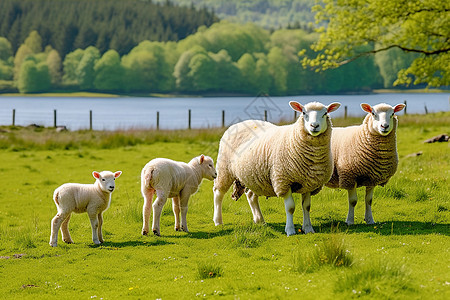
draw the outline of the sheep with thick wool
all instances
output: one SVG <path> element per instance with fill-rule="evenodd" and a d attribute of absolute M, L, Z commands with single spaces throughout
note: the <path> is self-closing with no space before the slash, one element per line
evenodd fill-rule
<path fill-rule="evenodd" d="M 147 235 L 149 231 L 149 218 L 152 206 L 153 208 L 153 217 L 152 230 L 155 235 L 160 236 L 160 218 L 163 207 L 168 197 L 172 199 L 172 207 L 175 217 L 175 230 L 188 232 L 186 217 L 188 208 L 188 201 L 191 195 L 197 192 L 199 186 L 203 178 L 210 180 L 216 179 L 216 172 L 213 159 L 207 156 L 202 155 L 193 159 L 188 163 L 180 162 L 162 158 L 157 158 L 152 160 L 146 164 L 141 173 L 141 191 L 144 198 L 143 213 L 143 223 L 142 234 Z M 155 192 L 157 196 L 156 200 L 152 203 Z M 181 211 L 181 225 L 180 222 L 180 209 Z"/>
<path fill-rule="evenodd" d="M 119 177 L 123 172 L 119 171 L 113 173 L 109 171 L 98 172 L 94 171 L 93 176 L 96 180 L 94 184 L 67 183 L 60 186 L 54 191 L 53 198 L 58 211 L 51 223 L 51 234 L 49 244 L 53 247 L 57 247 L 58 231 L 61 227 L 62 240 L 67 243 L 74 243 L 69 232 L 68 227 L 72 212 L 79 213 L 87 212 L 91 223 L 92 231 L 92 239 L 95 244 L 100 244 L 104 242 L 102 232 L 103 216 L 103 212 L 109 208 L 111 201 L 111 194 L 115 188 L 115 179 Z"/>
<path fill-rule="evenodd" d="M 214 184 L 214 219 L 215 225 L 222 224 L 222 203 L 224 195 L 234 182 L 234 190 L 233 197 L 237 199 L 245 188 L 247 198 L 253 214 L 253 220 L 256 224 L 264 221 L 258 202 L 258 196 L 275 196 L 284 198 L 286 217 L 286 224 L 285 231 L 288 236 L 296 233 L 293 221 L 295 206 L 292 193 L 302 193 L 303 223 L 302 229 L 306 233 L 314 232 L 309 216 L 311 196 L 319 192 L 323 185 L 330 179 L 332 171 L 332 159 L 330 150 L 331 122 L 328 113 L 335 111 L 341 104 L 333 103 L 327 106 L 317 102 L 311 102 L 304 106 L 292 100 L 289 106 L 302 114 L 294 124 L 282 126 L 277 126 L 268 122 L 253 120 L 241 122 L 231 126 L 224 134 L 220 142 L 217 163 L 217 177 Z"/>
<path fill-rule="evenodd" d="M 326 186 L 333 188 L 342 188 L 348 190 L 348 196 L 349 208 L 346 223 L 350 225 L 354 224 L 354 208 L 357 203 L 357 187 L 366 186 L 365 201 L 365 220 L 367 224 L 374 224 L 371 207 L 373 198 L 374 187 L 378 185 L 384 186 L 397 170 L 398 160 L 396 141 L 396 133 L 398 122 L 397 117 L 395 113 L 400 111 L 406 106 L 403 104 L 398 104 L 393 107 L 387 104 L 382 103 L 372 107 L 368 104 L 362 103 L 361 108 L 368 113 L 361 125 L 342 128 L 337 127 L 333 128 L 331 142 L 331 146 L 334 163 L 334 168 L 332 176 Z"/>

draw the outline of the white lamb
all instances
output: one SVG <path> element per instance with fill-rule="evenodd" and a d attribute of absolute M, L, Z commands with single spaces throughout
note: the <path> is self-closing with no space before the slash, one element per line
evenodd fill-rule
<path fill-rule="evenodd" d="M 188 164 L 163 158 L 157 158 L 152 160 L 146 164 L 141 173 L 141 191 L 144 198 L 143 213 L 143 223 L 142 234 L 147 235 L 149 231 L 149 224 L 150 208 L 153 207 L 153 217 L 152 230 L 155 235 L 160 236 L 160 218 L 163 207 L 168 197 L 172 198 L 173 211 L 175 216 L 175 230 L 180 231 L 180 207 L 181 209 L 181 230 L 188 232 L 186 217 L 188 208 L 188 201 L 191 195 L 197 192 L 199 186 L 203 178 L 213 180 L 217 175 L 214 165 L 213 159 L 207 156 L 202 155 L 192 159 Z M 156 191 L 157 197 L 152 206 L 153 195 Z"/>
<path fill-rule="evenodd" d="M 104 242 L 102 234 L 103 212 L 110 207 L 111 195 L 115 188 L 115 180 L 123 173 L 120 171 L 113 173 L 109 171 L 98 172 L 94 171 L 93 176 L 96 180 L 94 184 L 67 183 L 62 185 L 55 190 L 53 195 L 53 199 L 57 207 L 58 211 L 51 223 L 51 234 L 49 244 L 53 247 L 57 247 L 58 231 L 61 227 L 62 240 L 67 243 L 74 243 L 68 230 L 68 226 L 72 212 L 79 213 L 87 212 L 92 226 L 92 239 L 95 244 L 99 244 Z"/>
<path fill-rule="evenodd" d="M 367 224 L 374 224 L 371 207 L 373 195 L 374 187 L 378 185 L 384 186 L 396 171 L 398 163 L 398 158 L 396 144 L 396 132 L 398 120 L 394 113 L 401 111 L 405 106 L 404 104 L 398 104 L 394 107 L 384 103 L 376 105 L 372 107 L 368 104 L 362 103 L 361 108 L 368 113 L 361 125 L 342 128 L 337 127 L 333 129 L 332 134 L 331 145 L 334 163 L 334 169 L 332 177 L 326 186 L 333 188 L 345 188 L 348 192 L 349 208 L 346 223 L 350 225 L 354 224 L 354 208 L 357 203 L 357 194 L 356 189 L 362 186 L 366 186 L 365 202 L 365 220 Z"/>
<path fill-rule="evenodd" d="M 331 123 L 328 113 L 335 111 L 341 104 L 333 103 L 327 106 L 317 102 L 308 103 L 304 106 L 291 100 L 290 105 L 295 111 L 302 113 L 294 124 L 282 126 L 277 126 L 268 122 L 251 120 L 238 123 L 230 127 L 224 134 L 220 142 L 217 163 L 217 170 L 218 174 L 214 186 L 214 221 L 216 226 L 223 223 L 222 218 L 222 203 L 224 195 L 234 182 L 235 191 L 232 198 L 239 198 L 245 186 L 247 190 L 246 195 L 253 214 L 254 223 L 264 222 L 258 202 L 258 196 L 275 196 L 284 198 L 286 217 L 286 224 L 285 231 L 288 236 L 295 234 L 293 219 L 295 204 L 292 196 L 293 192 L 302 194 L 303 221 L 302 229 L 306 233 L 314 232 L 309 216 L 311 196 L 319 192 L 324 184 L 330 179 L 332 171 L 332 161 L 330 149 Z"/>

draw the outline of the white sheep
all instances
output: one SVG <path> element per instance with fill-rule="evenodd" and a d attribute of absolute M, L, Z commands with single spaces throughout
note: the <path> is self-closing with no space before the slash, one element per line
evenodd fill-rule
<path fill-rule="evenodd" d="M 330 179 L 332 170 L 332 160 L 330 151 L 331 123 L 328 113 L 335 111 L 341 104 L 333 103 L 327 106 L 317 102 L 311 102 L 304 106 L 291 100 L 290 106 L 301 114 L 297 121 L 292 125 L 279 126 L 263 121 L 251 120 L 238 123 L 230 127 L 224 134 L 220 142 L 217 163 L 217 177 L 214 184 L 214 222 L 216 226 L 223 223 L 222 218 L 222 203 L 224 195 L 233 183 L 235 190 L 232 198 L 238 198 L 245 186 L 247 190 L 246 195 L 253 214 L 253 221 L 257 223 L 264 222 L 258 202 L 258 196 L 275 196 L 284 198 L 286 217 L 286 224 L 285 231 L 288 236 L 295 234 L 293 219 L 295 204 L 292 196 L 292 192 L 302 194 L 303 222 L 302 230 L 306 233 L 314 232 L 309 216 L 311 196 L 319 192 L 324 184 Z"/>
<path fill-rule="evenodd" d="M 188 232 L 186 217 L 188 208 L 188 201 L 191 195 L 197 192 L 199 186 L 203 178 L 212 180 L 217 176 L 212 157 L 202 155 L 192 159 L 188 164 L 163 158 L 157 158 L 152 160 L 146 164 L 141 173 L 141 191 L 144 198 L 143 213 L 143 223 L 142 234 L 147 235 L 149 231 L 149 219 L 151 205 L 153 208 L 153 217 L 152 230 L 155 235 L 160 236 L 160 218 L 163 207 L 168 197 L 172 199 L 173 210 L 175 217 L 175 231 L 181 230 Z M 156 191 L 157 198 L 152 205 L 153 196 Z M 180 225 L 180 207 L 181 209 L 181 228 Z"/>
<path fill-rule="evenodd" d="M 333 188 L 345 188 L 348 192 L 348 196 L 349 208 L 346 223 L 350 225 L 354 224 L 354 208 L 357 203 L 357 194 L 356 189 L 362 186 L 366 186 L 365 202 L 365 220 L 367 224 L 374 224 L 371 207 L 372 203 L 374 187 L 378 185 L 384 186 L 396 171 L 398 163 L 398 158 L 396 144 L 396 130 L 398 121 L 395 113 L 401 111 L 406 105 L 398 103 L 395 107 L 382 103 L 372 107 L 368 104 L 362 103 L 361 108 L 368 113 L 361 125 L 342 128 L 337 127 L 333 129 L 332 134 L 331 145 L 334 164 L 334 169 L 332 177 L 326 186 Z"/>
<path fill-rule="evenodd" d="M 115 179 L 119 177 L 123 172 L 119 171 L 113 173 L 109 171 L 98 172 L 94 171 L 93 176 L 96 180 L 94 184 L 67 183 L 60 186 L 54 191 L 53 198 L 58 211 L 51 223 L 51 234 L 49 244 L 53 247 L 57 247 L 58 231 L 61 227 L 62 240 L 67 243 L 74 243 L 68 230 L 68 226 L 72 212 L 79 213 L 87 212 L 92 226 L 92 239 L 95 244 L 103 243 L 102 229 L 103 219 L 102 213 L 109 208 L 111 200 L 111 194 L 115 188 Z"/>

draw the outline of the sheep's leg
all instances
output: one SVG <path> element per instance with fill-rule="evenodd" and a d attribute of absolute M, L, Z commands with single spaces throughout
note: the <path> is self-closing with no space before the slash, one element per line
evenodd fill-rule
<path fill-rule="evenodd" d="M 311 223 L 310 218 L 311 195 L 311 193 L 304 193 L 306 194 L 302 194 L 302 198 L 303 218 L 303 224 L 302 229 L 304 233 L 314 233 L 314 230 Z"/>
<path fill-rule="evenodd" d="M 182 194 L 181 197 L 180 201 L 181 215 L 181 229 L 186 232 L 190 232 L 188 230 L 187 223 L 187 219 L 188 203 L 190 195 L 188 195 Z"/>
<path fill-rule="evenodd" d="M 68 214 L 68 215 L 64 221 L 62 222 L 61 227 L 62 240 L 66 243 L 73 243 L 73 241 L 71 237 L 68 229 L 68 225 L 71 217 L 71 214 Z"/>
<path fill-rule="evenodd" d="M 51 223 L 51 230 L 50 243 L 49 241 L 50 246 L 55 247 L 57 246 L 58 232 L 63 222 L 67 217 L 67 213 L 62 212 L 58 212 L 52 220 Z"/>
<path fill-rule="evenodd" d="M 228 190 L 233 182 L 232 175 L 225 171 L 218 170 L 218 175 L 214 182 L 213 193 L 214 191 L 214 215 L 213 220 L 216 226 L 223 224 L 222 215 L 222 206 L 223 198 L 225 194 Z"/>
<path fill-rule="evenodd" d="M 152 203 L 153 197 L 155 191 L 153 189 L 149 189 L 144 186 L 142 186 L 141 191 L 144 198 L 143 211 L 143 222 L 142 235 L 147 235 L 149 231 L 149 220 L 151 212 Z"/>
<path fill-rule="evenodd" d="M 172 199 L 172 208 L 174 213 L 175 221 L 175 228 L 174 226 L 175 231 L 180 231 L 180 201 L 179 197 L 175 197 L 173 198 Z"/>
<path fill-rule="evenodd" d="M 293 198 L 292 195 L 291 189 L 289 189 L 289 191 L 284 198 L 285 209 L 286 213 L 286 222 L 285 231 L 287 235 L 288 236 L 295 235 L 295 229 L 293 219 L 293 214 L 295 210 L 295 203 Z"/>
<path fill-rule="evenodd" d="M 167 200 L 167 198 L 164 192 L 165 191 L 157 190 L 156 193 L 157 193 L 157 197 L 154 202 L 152 206 L 153 208 L 153 217 L 152 230 L 155 235 L 160 236 L 160 219 L 163 207 Z"/>
<path fill-rule="evenodd" d="M 88 214 L 90 221 L 92 229 L 92 239 L 94 243 L 98 245 L 101 244 L 98 234 L 99 224 L 98 215 L 95 211 L 93 212 L 89 212 L 88 210 Z"/>
<path fill-rule="evenodd" d="M 374 189 L 373 185 L 372 187 L 367 186 L 366 188 L 365 203 L 366 207 L 365 208 L 365 220 L 367 224 L 375 224 L 375 222 L 372 215 L 372 210 L 371 210 L 373 195 Z"/>
<path fill-rule="evenodd" d="M 98 215 L 98 236 L 100 243 L 103 243 L 104 242 L 102 232 L 103 218 L 102 213 L 101 211 Z"/>
<path fill-rule="evenodd" d="M 352 189 L 348 190 L 348 196 L 349 208 L 347 217 L 346 222 L 347 225 L 353 225 L 354 223 L 354 209 L 357 203 L 357 195 L 356 186 Z"/>
<path fill-rule="evenodd" d="M 251 209 L 252 210 L 253 218 L 254 223 L 264 223 L 264 219 L 261 212 L 258 199 L 258 195 L 257 195 L 253 192 L 250 190 L 249 189 L 246 193 L 247 199 Z"/>

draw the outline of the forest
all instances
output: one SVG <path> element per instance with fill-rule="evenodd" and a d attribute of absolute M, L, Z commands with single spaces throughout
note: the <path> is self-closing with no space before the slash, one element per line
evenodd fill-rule
<path fill-rule="evenodd" d="M 254 95 L 260 93 L 267 93 L 271 95 L 283 95 L 367 92 L 377 88 L 390 88 L 395 79 L 397 72 L 414 58 L 414 54 L 405 54 L 401 51 L 394 49 L 356 60 L 339 68 L 320 72 L 302 66 L 302 57 L 313 54 L 310 47 L 318 38 L 318 34 L 302 29 L 287 29 L 269 30 L 251 23 L 243 24 L 234 23 L 224 20 L 212 23 L 217 18 L 205 8 L 198 10 L 193 7 L 177 7 L 169 3 L 155 4 L 151 2 L 121 1 L 61 1 L 52 1 L 54 6 L 71 4 L 78 9 L 71 10 L 72 14 L 58 17 L 60 25 L 70 19 L 75 20 L 81 15 L 95 17 L 99 24 L 87 20 L 79 23 L 81 27 L 69 38 L 75 42 L 60 49 L 61 44 L 50 39 L 61 31 L 59 26 L 41 23 L 30 17 L 22 20 L 17 15 L 10 29 L 0 39 L 0 91 L 18 91 L 22 93 L 33 93 L 51 91 L 91 91 L 123 93 L 238 94 Z M 166 11 L 184 9 L 184 13 L 204 15 L 203 24 L 197 28 L 193 25 L 190 33 L 173 35 L 171 39 L 164 35 L 150 35 L 158 28 L 148 25 L 154 19 L 147 17 L 146 26 L 140 26 L 148 32 L 146 37 L 134 35 L 139 22 L 132 22 L 128 25 L 123 24 L 125 16 L 120 14 L 133 4 L 142 5 L 141 10 L 136 9 L 136 19 L 144 18 L 146 6 Z M 7 0 L 1 3 L 15 8 L 23 6 L 21 11 L 28 11 L 28 17 L 34 11 L 41 17 L 39 10 L 32 3 L 50 3 L 44 0 L 32 1 Z M 108 28 L 113 33 L 108 45 L 99 43 L 100 39 L 89 42 L 82 28 L 83 23 L 87 32 L 98 38 L 102 28 Z M 137 41 L 129 44 L 130 49 L 112 46 L 116 36 L 129 36 Z M 175 11 L 168 15 L 161 28 L 176 28 L 166 24 L 175 24 Z M 4 10 L 0 10 L 1 30 L 8 24 Z M 110 5 L 110 9 L 95 10 L 91 3 Z M 186 14 L 185 20 L 197 19 Z M 31 30 L 22 40 L 23 31 Z M 42 10 L 51 10 L 50 5 L 44 6 Z M 14 35 L 13 27 L 21 30 Z M 186 22 L 178 20 L 179 24 Z"/>

